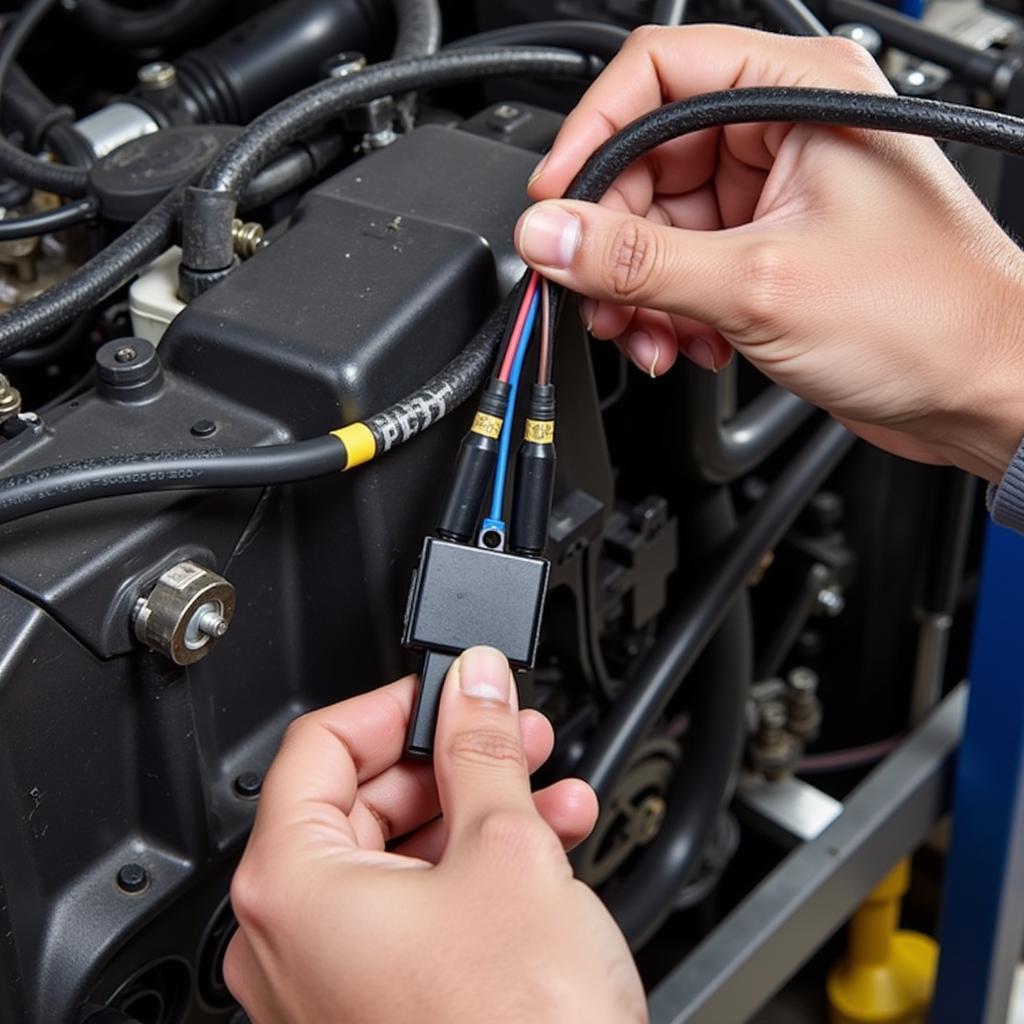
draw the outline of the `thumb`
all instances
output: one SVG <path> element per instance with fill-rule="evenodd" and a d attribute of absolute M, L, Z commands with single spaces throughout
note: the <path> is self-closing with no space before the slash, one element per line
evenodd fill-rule
<path fill-rule="evenodd" d="M 593 203 L 560 200 L 537 203 L 522 214 L 516 229 L 516 245 L 523 260 L 547 278 L 587 297 L 669 312 L 717 326 L 734 312 L 729 297 L 734 292 L 740 253 L 745 244 L 737 228 L 724 231 L 696 231 L 669 226 Z"/>
<path fill-rule="evenodd" d="M 450 844 L 457 844 L 468 832 L 475 831 L 483 819 L 498 811 L 536 813 L 530 792 L 529 775 L 519 727 L 518 702 L 510 668 L 503 654 L 491 647 L 473 647 L 462 654 L 450 668 L 441 696 L 435 741 L 434 766 L 442 812 L 448 824 Z"/>

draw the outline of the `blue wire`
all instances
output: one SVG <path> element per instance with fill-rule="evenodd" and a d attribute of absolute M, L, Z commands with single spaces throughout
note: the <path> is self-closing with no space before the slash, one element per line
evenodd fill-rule
<path fill-rule="evenodd" d="M 507 412 L 503 425 L 499 443 L 499 451 L 489 519 L 504 526 L 502 519 L 505 487 L 518 388 L 527 350 L 530 342 L 540 303 L 540 287 L 535 292 L 528 311 L 523 330 L 509 374 L 509 388 Z"/>

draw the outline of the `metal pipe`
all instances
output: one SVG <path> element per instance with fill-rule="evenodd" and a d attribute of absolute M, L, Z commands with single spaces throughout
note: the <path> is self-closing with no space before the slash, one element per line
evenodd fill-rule
<path fill-rule="evenodd" d="M 711 559 L 690 594 L 680 603 L 629 685 L 601 723 L 576 771 L 604 798 L 631 758 L 639 741 L 649 732 L 733 605 L 748 576 L 758 564 L 764 552 L 778 542 L 804 506 L 853 445 L 855 439 L 840 425 L 831 420 L 821 426 L 776 480 L 770 490 Z"/>

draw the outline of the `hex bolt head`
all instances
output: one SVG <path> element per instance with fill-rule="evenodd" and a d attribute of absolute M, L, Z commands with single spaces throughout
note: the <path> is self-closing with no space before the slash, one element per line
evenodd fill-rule
<path fill-rule="evenodd" d="M 262 787 L 263 777 L 259 772 L 249 771 L 243 773 L 236 777 L 233 786 L 235 793 L 240 797 L 247 799 L 254 799 L 259 796 Z"/>
<path fill-rule="evenodd" d="M 149 886 L 149 876 L 147 871 L 142 865 L 133 862 L 122 865 L 118 872 L 116 880 L 119 889 L 128 894 L 139 894 Z"/>

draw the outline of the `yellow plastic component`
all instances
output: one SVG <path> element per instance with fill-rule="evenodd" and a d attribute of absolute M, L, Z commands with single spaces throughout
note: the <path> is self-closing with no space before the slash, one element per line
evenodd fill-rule
<path fill-rule="evenodd" d="M 553 443 L 554 437 L 554 421 L 539 421 L 527 419 L 525 425 L 525 440 L 529 442 L 544 444 L 548 444 Z"/>
<path fill-rule="evenodd" d="M 933 993 L 939 946 L 928 936 L 898 929 L 902 897 L 909 885 L 910 861 L 905 858 L 883 879 L 850 921 L 848 955 L 829 972 L 827 992 L 831 1008 L 831 1024 L 924 1024 Z"/>
<path fill-rule="evenodd" d="M 355 422 L 330 433 L 337 438 L 346 446 L 347 454 L 346 471 L 371 460 L 376 456 L 376 442 L 372 433 L 363 422 Z"/>
<path fill-rule="evenodd" d="M 498 417 L 478 411 L 475 416 L 471 427 L 471 431 L 495 440 L 500 437 L 503 424 L 503 420 Z"/>

